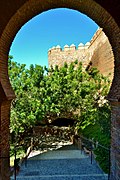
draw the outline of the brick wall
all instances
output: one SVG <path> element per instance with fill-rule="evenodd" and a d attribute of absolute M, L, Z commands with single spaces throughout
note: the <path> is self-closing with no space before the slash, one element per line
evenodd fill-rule
<path fill-rule="evenodd" d="M 111 125 L 111 173 L 110 173 L 111 175 L 110 180 L 119 180 L 120 178 L 120 103 L 116 102 L 112 102 L 111 104 L 112 110 Z"/>
<path fill-rule="evenodd" d="M 3 95 L 0 90 L 0 126 L 2 122 L 3 126 L 1 134 L 5 134 L 4 131 L 7 133 L 6 140 L 6 144 L 2 145 L 3 152 L 6 147 L 5 154 L 9 154 L 8 146 L 9 144 L 8 139 L 9 131 L 8 133 L 9 127 L 8 128 L 9 118 L 9 111 L 10 113 L 9 105 L 9 101 L 5 100 L 13 97 L 14 95 L 10 87 L 9 80 L 7 74 L 7 58 L 11 44 L 15 36 L 20 28 L 27 22 L 32 18 L 40 13 L 44 12 L 51 9 L 63 7 L 64 8 L 74 9 L 85 14 L 94 20 L 100 27 L 104 28 L 104 31 L 107 35 L 111 44 L 114 55 L 115 63 L 114 61 L 115 66 L 114 71 L 114 77 L 110 91 L 109 95 L 109 99 L 111 102 L 119 102 L 112 107 L 112 124 L 115 121 L 119 122 L 120 116 L 119 117 L 120 91 L 120 33 L 120 17 L 119 19 L 120 11 L 120 5 L 119 0 L 107 0 L 103 1 L 97 0 L 58 0 L 28 0 L 18 0 L 20 1 L 14 0 L 1 0 L 0 3 L 0 84 L 2 84 L 6 97 L 4 100 Z M 117 122 L 115 129 L 113 125 L 113 132 L 112 136 L 111 155 L 112 159 L 111 160 L 111 180 L 116 180 L 120 179 L 120 174 L 119 176 L 120 168 L 120 163 L 119 150 L 120 136 L 119 134 L 120 128 Z M 9 166 L 7 162 L 2 162 L 2 165 L 0 165 L 0 170 L 2 169 L 2 175 L 0 171 L 0 179 L 1 180 L 8 180 L 7 174 L 7 170 Z M 95 52 L 93 57 L 97 56 Z M 91 60 L 95 63 L 94 58 Z M 3 99 L 2 103 L 1 104 L 1 99 Z M 115 134 L 117 130 L 117 135 Z M 118 149 L 115 151 L 116 147 Z M 5 123 L 3 123 L 4 119 Z M 6 127 L 5 125 L 6 122 Z"/>

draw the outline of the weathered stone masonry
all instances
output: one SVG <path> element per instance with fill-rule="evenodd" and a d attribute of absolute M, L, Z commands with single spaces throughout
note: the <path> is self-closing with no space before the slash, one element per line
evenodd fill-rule
<path fill-rule="evenodd" d="M 114 69 L 114 57 L 113 55 L 112 48 L 107 37 L 100 27 L 94 35 L 90 42 L 88 42 L 84 45 L 85 44 L 81 43 L 78 45 L 78 49 L 73 43 L 71 46 L 65 45 L 63 51 L 59 45 L 55 46 L 57 47 L 52 47 L 48 52 L 48 58 L 49 66 L 53 66 L 58 65 L 59 67 L 64 65 L 65 62 L 69 63 L 74 61 L 77 60 L 83 63 L 83 67 L 87 67 L 87 65 L 91 62 L 92 62 L 92 66 L 97 67 L 102 74 L 106 76 L 110 73 L 112 74 L 109 76 L 111 80 L 113 79 Z"/>

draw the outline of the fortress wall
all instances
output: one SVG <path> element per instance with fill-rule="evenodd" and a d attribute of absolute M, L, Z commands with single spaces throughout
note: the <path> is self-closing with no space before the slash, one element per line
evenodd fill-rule
<path fill-rule="evenodd" d="M 92 61 L 92 66 L 97 67 L 100 72 L 101 73 L 106 76 L 110 73 L 111 73 L 110 78 L 112 80 L 114 72 L 114 58 L 111 46 L 106 35 L 105 34 L 102 30 L 101 28 L 97 30 L 90 42 L 86 43 L 85 45 L 81 43 L 80 43 L 77 48 L 73 43 L 71 46 L 65 45 L 63 50 L 58 44 L 58 46 L 51 48 L 48 52 L 48 56 L 49 68 L 52 64 L 53 68 L 56 65 L 60 66 L 59 67 L 63 66 L 66 61 L 69 64 L 74 61 L 77 60 L 82 62 L 83 63 L 83 67 L 86 68 L 90 61 L 91 63 Z"/>
<path fill-rule="evenodd" d="M 49 68 L 52 64 L 53 68 L 56 64 L 57 65 L 60 67 L 63 66 L 66 61 L 69 64 L 74 61 L 77 60 L 81 62 L 82 60 L 84 68 L 86 66 L 87 66 L 89 59 L 88 45 L 86 45 L 80 44 L 80 47 L 79 45 L 77 49 L 75 45 L 71 45 L 70 47 L 67 45 L 65 45 L 63 51 L 59 46 L 55 47 L 54 47 L 48 51 L 48 56 L 49 64 Z"/>
<path fill-rule="evenodd" d="M 103 29 L 99 29 L 95 34 L 92 39 L 91 38 L 89 49 L 88 47 L 90 56 L 89 58 L 91 59 L 92 65 L 92 66 L 97 67 L 100 72 L 101 73 L 106 76 L 110 73 L 112 74 L 109 76 L 111 80 L 112 80 L 114 72 L 114 58 L 111 46 L 107 37 L 103 31 L 101 30 Z"/>

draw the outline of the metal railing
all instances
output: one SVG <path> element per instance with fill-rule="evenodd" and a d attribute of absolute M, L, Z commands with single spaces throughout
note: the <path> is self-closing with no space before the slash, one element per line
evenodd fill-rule
<path fill-rule="evenodd" d="M 83 136 L 78 136 L 78 134 L 76 139 L 79 141 L 80 144 L 78 145 L 80 145 L 81 153 L 83 152 L 83 147 L 87 147 L 86 146 L 87 143 L 85 143 L 85 141 L 88 142 L 89 144 L 89 150 L 88 150 L 90 153 L 89 152 L 90 156 L 90 160 L 91 164 L 93 163 L 93 159 L 94 153 L 93 153 L 94 151 L 98 146 L 106 150 L 107 152 L 108 150 L 109 155 L 108 164 L 109 162 L 108 176 L 108 180 L 110 179 L 110 148 L 108 148 L 102 145 L 97 142 L 94 142 L 94 141 Z M 14 158 L 15 156 L 14 161 L 14 180 L 16 180 L 17 172 L 18 163 L 19 163 L 17 156 L 17 149 L 21 147 L 19 146 L 14 146 Z M 29 137 L 25 139 L 31 139 L 32 145 L 34 148 L 34 139 L 36 138 L 32 137 Z M 26 167 L 27 167 L 27 158 L 24 158 L 24 162 Z M 11 158 L 9 157 L 0 157 L 1 158 Z M 84 150 L 85 152 L 85 149 Z"/>
<path fill-rule="evenodd" d="M 14 153 L 10 156 L 9 157 L 4 157 L 6 158 L 9 158 L 9 160 L 11 156 L 12 157 L 14 154 L 14 165 L 12 171 L 10 168 L 10 174 L 12 172 L 14 176 L 14 180 L 16 180 L 17 173 L 18 163 L 19 163 L 17 157 L 17 150 L 15 149 L 17 149 L 15 145 L 14 149 Z M 1 157 L 3 158 L 5 158 L 3 157 Z"/>
<path fill-rule="evenodd" d="M 110 147 L 108 148 L 104 146 L 97 142 L 94 142 L 94 141 L 83 136 L 78 136 L 77 134 L 77 138 L 80 144 L 79 143 L 81 151 L 82 154 L 83 149 L 85 151 L 86 150 L 86 152 L 90 154 L 91 164 L 93 163 L 93 158 L 94 152 L 93 154 L 94 151 L 98 146 L 106 150 L 107 152 L 108 150 L 108 165 L 109 163 L 108 172 L 108 180 L 110 179 Z M 86 140 L 89 144 L 89 150 L 85 149 L 83 148 L 85 147 L 87 143 L 85 143 Z"/>
<path fill-rule="evenodd" d="M 17 158 L 17 153 L 19 149 L 20 148 L 24 146 L 24 143 L 21 145 L 14 144 L 14 170 L 13 174 L 14 176 L 14 180 L 16 180 L 17 174 L 19 170 L 20 166 L 19 168 L 20 158 Z M 25 163 L 25 167 L 27 167 L 27 157 L 26 156 L 23 158 Z M 24 139 L 26 140 L 30 140 L 30 142 L 31 142 L 33 138 L 32 137 L 28 137 Z"/>

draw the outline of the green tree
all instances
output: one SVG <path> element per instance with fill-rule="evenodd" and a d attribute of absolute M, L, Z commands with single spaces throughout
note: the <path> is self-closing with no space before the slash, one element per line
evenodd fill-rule
<path fill-rule="evenodd" d="M 96 68 L 91 68 L 83 69 L 82 64 L 77 61 L 73 62 L 69 65 L 65 62 L 64 66 L 59 68 L 58 66 L 52 67 L 48 69 L 39 65 L 31 65 L 30 68 L 26 68 L 25 64 L 19 64 L 13 61 L 11 55 L 9 58 L 9 74 L 11 83 L 16 94 L 16 99 L 12 102 L 11 117 L 11 123 L 10 127 L 11 133 L 17 137 L 19 143 L 20 139 L 21 140 L 32 131 L 33 126 L 38 125 L 42 123 L 49 122 L 49 120 L 53 120 L 59 117 L 70 117 L 76 120 L 76 127 L 79 131 L 84 133 L 87 128 L 91 126 L 99 126 L 101 130 L 100 133 L 107 134 L 109 130 L 104 125 L 108 123 L 109 116 L 110 112 L 109 105 L 106 99 L 106 96 L 109 90 L 110 84 L 108 78 L 102 76 Z"/>
<path fill-rule="evenodd" d="M 18 137 L 14 140 L 19 142 L 21 140 L 26 136 L 28 136 L 36 122 L 36 119 L 40 119 L 44 115 L 43 111 L 42 104 L 43 99 L 42 99 L 44 92 L 41 91 L 43 90 L 39 88 L 44 76 L 44 71 L 42 67 L 37 65 L 35 67 L 31 64 L 30 69 L 27 69 L 25 64 L 19 64 L 13 61 L 12 60 L 12 56 L 10 56 L 9 59 L 8 63 L 9 69 L 9 75 L 11 83 L 16 95 L 16 99 L 12 101 L 11 114 L 11 118 L 10 129 L 12 136 L 16 137 Z"/>

